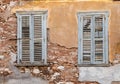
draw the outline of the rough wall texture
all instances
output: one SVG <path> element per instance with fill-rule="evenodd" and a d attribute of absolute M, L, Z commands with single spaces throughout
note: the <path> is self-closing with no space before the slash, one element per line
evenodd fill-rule
<path fill-rule="evenodd" d="M 116 49 L 115 49 L 117 45 L 118 44 L 120 43 L 119 38 L 120 40 L 120 31 L 119 27 L 120 27 L 119 21 L 120 20 L 115 18 L 120 18 L 120 12 L 119 10 L 120 6 L 120 2 L 101 2 L 88 1 L 70 2 L 54 2 L 46 1 L 44 2 L 40 1 L 36 1 L 32 2 L 26 1 L 28 2 L 22 2 L 20 6 L 15 6 L 11 11 L 12 13 L 16 13 L 16 11 L 30 11 L 35 10 L 33 11 L 44 10 L 48 10 L 48 23 L 47 27 L 50 28 L 50 41 L 54 43 L 61 44 L 59 45 L 65 46 L 69 48 L 73 47 L 77 47 L 78 45 L 78 27 L 77 16 L 77 12 L 84 11 L 109 11 L 109 32 L 109 57 L 111 62 L 113 62 L 115 55 L 120 53 L 120 51 L 116 53 Z"/>
<path fill-rule="evenodd" d="M 11 52 L 16 53 L 16 42 L 17 41 L 11 40 L 16 38 L 16 24 L 17 26 L 16 21 L 16 16 L 10 12 L 12 7 L 16 4 L 16 0 L 14 3 L 14 1 L 10 2 L 9 0 L 4 0 L 0 2 L 0 75 L 3 76 L 5 75 L 6 76 L 11 74 L 12 72 L 13 71 L 9 70 L 9 63 L 12 58 L 11 56 Z"/>
<path fill-rule="evenodd" d="M 76 65 L 77 63 L 77 50 L 76 48 L 72 48 L 68 49 L 70 48 L 66 48 L 63 46 L 61 46 L 57 44 L 48 44 L 48 59 L 51 65 L 50 70 L 51 71 L 49 71 L 52 77 L 51 76 L 50 83 L 54 81 L 54 83 L 52 84 L 55 84 L 59 82 L 67 82 L 71 81 L 76 82 L 78 79 L 78 69 Z"/>
<path fill-rule="evenodd" d="M 61 46 L 57 44 L 52 43 L 48 43 L 48 62 L 49 66 L 37 67 L 38 66 L 34 67 L 20 67 L 19 69 L 21 73 L 25 73 L 29 71 L 33 76 L 40 77 L 44 79 L 49 80 L 49 83 L 52 84 L 57 84 L 61 83 L 70 82 L 76 83 L 78 80 L 78 69 L 76 65 L 77 63 L 77 49 L 75 48 L 66 48 L 63 46 Z"/>
<path fill-rule="evenodd" d="M 78 80 L 78 76 L 80 81 L 82 80 L 81 75 L 81 73 L 84 79 L 84 75 L 87 75 L 88 71 L 87 73 L 86 71 L 92 70 L 88 68 L 82 72 L 81 70 L 84 69 L 80 67 L 80 72 L 79 71 L 77 65 L 77 55 L 78 39 L 78 35 L 77 16 L 77 12 L 82 11 L 101 11 L 106 10 L 110 12 L 109 21 L 109 54 L 110 60 L 112 64 L 116 64 L 120 63 L 120 46 L 119 48 L 120 40 L 119 42 L 120 36 L 120 23 L 119 25 L 120 20 L 115 18 L 120 18 L 120 9 L 119 11 L 120 6 L 120 2 L 82 2 L 50 2 L 45 1 L 45 2 L 34 1 L 28 2 L 30 1 L 24 1 L 20 2 L 16 0 L 11 0 L 13 1 L 7 0 L 3 0 L 3 3 L 1 0 L 0 5 L 0 55 L 4 55 L 4 56 L 3 60 L 0 60 L 1 67 L 0 68 L 4 67 L 4 71 L 6 68 L 10 68 L 10 70 L 6 69 L 10 74 L 12 70 L 12 75 L 13 79 L 17 75 L 21 73 L 28 73 L 41 78 L 49 80 L 49 83 L 54 84 L 97 84 L 96 82 L 92 83 L 88 82 L 77 82 Z M 50 28 L 50 41 L 48 44 L 48 60 L 49 66 L 47 67 L 21 67 L 17 70 L 12 67 L 16 68 L 13 65 L 9 66 L 9 62 L 10 58 L 11 60 L 10 64 L 16 61 L 16 34 L 17 26 L 15 13 L 19 10 L 24 11 L 46 10 L 48 10 L 48 23 L 47 27 Z M 110 67 L 110 70 L 116 68 L 110 73 L 106 76 L 110 75 L 110 76 L 114 75 L 114 77 L 118 78 L 118 81 L 120 76 L 114 73 L 114 71 L 119 70 L 118 66 L 114 66 L 116 67 Z M 101 71 L 99 73 L 105 74 L 104 70 L 109 72 L 109 68 L 103 69 L 105 68 L 99 68 Z M 94 75 L 95 74 L 91 72 L 89 73 L 93 75 L 91 77 L 98 75 L 98 76 L 101 74 L 96 74 Z M 94 72 L 98 72 L 97 70 L 99 69 L 95 68 Z M 98 78 L 97 80 L 91 80 L 94 81 L 100 81 L 99 77 Z M 1 73 L 3 69 L 1 69 L 0 71 Z M 79 72 L 80 76 L 79 78 Z M 24 77 L 24 75 L 21 76 Z M 105 84 L 107 83 L 102 83 Z"/>
<path fill-rule="evenodd" d="M 0 6 L 0 11 L 1 9 L 0 14 L 0 55 L 9 56 L 10 52 L 11 52 L 15 53 L 16 51 L 16 41 L 13 39 L 16 39 L 16 33 L 17 27 L 17 23 L 15 14 L 11 14 L 11 7 L 12 9 L 15 4 L 16 6 L 16 1 L 13 1 L 9 2 L 9 0 L 4 0 L 6 1 L 3 0 L 3 4 L 1 1 Z"/>

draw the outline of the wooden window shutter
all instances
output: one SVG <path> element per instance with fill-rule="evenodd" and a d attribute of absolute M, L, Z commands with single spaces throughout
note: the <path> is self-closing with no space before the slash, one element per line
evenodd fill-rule
<path fill-rule="evenodd" d="M 91 59 L 91 17 L 87 16 L 89 17 L 83 17 L 83 54 L 82 52 L 83 58 L 83 63 L 90 63 Z"/>
<path fill-rule="evenodd" d="M 83 23 L 82 29 L 83 27 L 83 31 L 82 44 L 83 42 L 82 49 L 82 57 L 83 55 L 82 59 L 84 64 L 89 64 L 93 63 L 91 64 L 98 63 L 103 63 L 103 59 L 104 61 L 103 56 L 104 58 L 103 54 L 104 56 L 103 51 L 104 38 L 103 34 L 104 30 L 103 28 L 104 28 L 103 24 L 104 26 L 103 22 L 104 20 L 103 16 L 99 15 L 95 16 L 83 16 L 83 21 L 82 25 Z"/>
<path fill-rule="evenodd" d="M 35 12 L 18 12 L 17 17 L 18 17 L 17 22 L 18 22 L 17 37 L 18 41 L 17 39 L 17 51 L 18 55 L 17 59 L 17 63 L 20 64 L 24 63 L 33 64 L 33 65 L 36 64 L 36 65 L 47 64 L 47 39 L 46 22 L 47 16 L 46 12 L 37 11 Z"/>
<path fill-rule="evenodd" d="M 22 40 L 21 38 L 22 42 L 22 57 L 21 61 L 24 62 L 30 62 L 30 24 L 29 20 L 30 22 L 30 17 L 28 16 L 22 16 L 22 30 L 21 28 L 22 32 Z"/>
<path fill-rule="evenodd" d="M 95 50 L 94 55 L 95 53 L 94 58 L 94 62 L 97 63 L 103 63 L 104 61 L 104 15 L 98 15 L 94 16 L 94 21 L 93 21 L 95 25 L 94 26 L 94 52 Z"/>
<path fill-rule="evenodd" d="M 100 66 L 103 65 L 104 67 L 104 64 L 108 64 L 108 12 L 81 12 L 79 13 L 78 14 L 78 46 L 79 44 L 78 49 L 78 64 L 83 65 L 94 65 L 99 64 Z"/>
<path fill-rule="evenodd" d="M 42 33 L 42 16 L 34 16 L 34 61 L 37 62 L 41 61 L 42 59 L 42 43 L 43 45 L 42 40 L 43 40 Z"/>

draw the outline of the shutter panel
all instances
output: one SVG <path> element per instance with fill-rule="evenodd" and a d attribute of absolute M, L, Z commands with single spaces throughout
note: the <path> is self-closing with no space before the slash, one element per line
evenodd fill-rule
<path fill-rule="evenodd" d="M 43 40 L 42 35 L 42 16 L 34 16 L 34 62 L 40 62 L 42 59 L 42 38 Z"/>
<path fill-rule="evenodd" d="M 47 14 L 43 12 L 43 14 L 40 10 L 40 12 L 18 12 L 17 17 L 18 17 L 17 21 L 18 19 L 18 24 L 17 37 L 18 41 L 17 39 L 17 44 L 18 48 L 17 46 L 18 52 L 17 50 L 18 55 L 17 62 L 18 64 L 27 65 L 31 65 L 29 64 L 35 65 L 33 64 L 37 65 L 40 65 L 44 63 L 45 65 L 47 62 L 47 55 L 46 57 L 47 53 L 47 49 L 45 48 L 47 48 L 46 41 L 47 43 L 46 36 L 47 38 L 46 33 L 47 33 L 46 30 L 46 18 Z"/>
<path fill-rule="evenodd" d="M 102 58 L 104 57 L 103 54 L 103 45 L 104 41 L 103 32 L 104 34 L 103 29 L 104 31 L 103 27 L 104 23 L 103 25 L 103 19 L 104 19 L 102 15 L 99 15 L 95 16 L 84 16 L 83 19 L 83 54 L 82 52 L 83 57 L 83 61 L 84 65 L 86 62 L 87 64 L 94 63 L 92 64 L 97 63 L 102 63 L 104 59 Z M 94 18 L 94 19 L 91 18 L 95 17 Z"/>
<path fill-rule="evenodd" d="M 30 62 L 30 38 L 29 40 L 30 36 L 29 38 L 30 31 L 29 33 L 30 26 L 29 21 L 29 16 L 22 16 L 22 62 Z"/>
<path fill-rule="evenodd" d="M 90 63 L 91 57 L 91 17 L 87 16 L 89 17 L 85 16 L 87 17 L 83 17 L 83 63 Z"/>
<path fill-rule="evenodd" d="M 94 34 L 95 38 L 94 36 L 95 44 L 95 60 L 94 58 L 95 63 L 99 63 L 103 62 L 103 45 L 104 41 L 102 40 L 104 40 L 103 33 L 103 29 L 104 31 L 103 26 L 103 16 L 101 15 L 97 16 L 95 16 L 95 36 Z"/>
<path fill-rule="evenodd" d="M 108 28 L 107 30 L 108 26 L 108 12 L 81 12 L 79 13 L 78 14 L 78 25 L 79 29 L 78 34 L 79 32 L 78 36 L 79 34 L 78 39 L 79 37 L 78 44 L 79 42 L 78 51 L 78 63 L 83 65 L 83 67 L 85 63 L 85 66 L 90 64 L 90 65 L 93 64 L 101 64 L 99 65 L 107 63 L 108 65 Z"/>

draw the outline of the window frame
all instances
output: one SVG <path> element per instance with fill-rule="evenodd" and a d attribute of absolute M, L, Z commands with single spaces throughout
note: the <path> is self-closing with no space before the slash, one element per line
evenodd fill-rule
<path fill-rule="evenodd" d="M 99 66 L 97 67 L 104 66 L 109 66 L 109 60 L 108 53 L 109 55 L 108 46 L 109 48 L 108 43 L 108 26 L 109 12 L 107 11 L 87 11 L 85 12 L 79 12 L 77 13 L 78 23 L 78 65 L 82 67 Z M 105 23 L 102 24 L 104 24 L 103 26 L 104 28 L 103 29 L 103 33 L 104 37 L 103 35 L 104 40 L 102 41 L 104 41 L 103 44 L 104 45 L 103 48 L 103 55 L 104 53 L 103 58 L 104 62 L 102 63 L 94 63 L 93 61 L 91 62 L 90 60 L 90 63 L 83 63 L 83 41 L 82 43 L 83 39 L 83 18 L 84 16 L 88 16 L 89 14 L 92 18 L 96 16 L 97 15 L 104 15 L 105 16 L 104 19 Z M 95 56 L 90 56 L 90 59 L 92 57 L 91 61 L 92 60 L 95 60 L 95 58 L 92 58 Z M 95 50 L 92 48 L 90 52 L 94 53 L 96 52 L 92 50 Z M 93 21 L 92 24 L 91 22 L 92 26 L 94 25 Z M 91 39 L 92 41 L 93 37 L 92 35 Z M 93 31 L 95 28 L 92 28 Z M 93 44 L 92 42 L 91 44 Z M 93 36 L 93 33 L 92 34 Z"/>
<path fill-rule="evenodd" d="M 20 64 L 20 59 L 22 59 L 22 39 L 21 41 L 22 37 L 22 35 L 21 37 L 22 33 L 22 16 L 29 16 L 29 28 L 30 26 L 29 30 L 30 34 L 29 35 L 30 38 L 34 38 L 33 35 L 34 37 L 34 32 L 31 31 L 34 31 L 34 24 L 33 19 L 34 21 L 33 17 L 36 16 L 41 16 L 42 18 L 42 61 L 41 59 L 42 63 L 38 64 L 37 65 L 37 66 L 46 65 L 47 65 L 47 26 L 46 28 L 47 24 L 47 10 L 43 11 L 18 11 L 16 12 L 17 20 L 17 66 L 33 66 L 35 65 L 36 67 L 36 64 L 32 63 L 34 59 L 34 50 L 31 48 L 34 47 L 33 42 L 35 42 L 31 40 L 29 41 L 30 43 L 29 47 L 30 46 L 30 53 L 29 51 L 30 55 L 30 64 L 25 64 L 25 65 L 21 63 Z M 32 53 L 31 51 L 32 49 L 33 51 Z"/>

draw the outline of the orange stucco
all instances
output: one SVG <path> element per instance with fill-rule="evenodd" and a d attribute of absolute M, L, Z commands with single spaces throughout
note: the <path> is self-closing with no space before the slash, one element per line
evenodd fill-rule
<path fill-rule="evenodd" d="M 77 12 L 84 11 L 109 11 L 109 26 L 108 30 L 109 34 L 109 56 L 111 60 L 112 61 L 111 57 L 112 58 L 114 58 L 116 51 L 116 49 L 115 49 L 117 45 L 120 41 L 120 23 L 119 25 L 120 19 L 120 2 L 113 2 L 110 0 L 103 2 L 104 1 L 99 2 L 91 1 L 82 1 L 70 2 L 52 2 L 45 0 L 47 1 L 38 2 L 40 1 L 28 2 L 24 2 L 26 3 L 19 5 L 21 6 L 17 6 L 12 9 L 12 13 L 14 13 L 19 10 L 25 11 L 32 10 L 48 10 L 48 16 L 47 27 L 50 28 L 50 41 L 54 43 L 58 43 L 59 44 L 70 48 L 71 47 L 77 47 L 78 45 L 78 29 L 77 16 Z M 120 52 L 116 52 L 119 54 Z"/>

